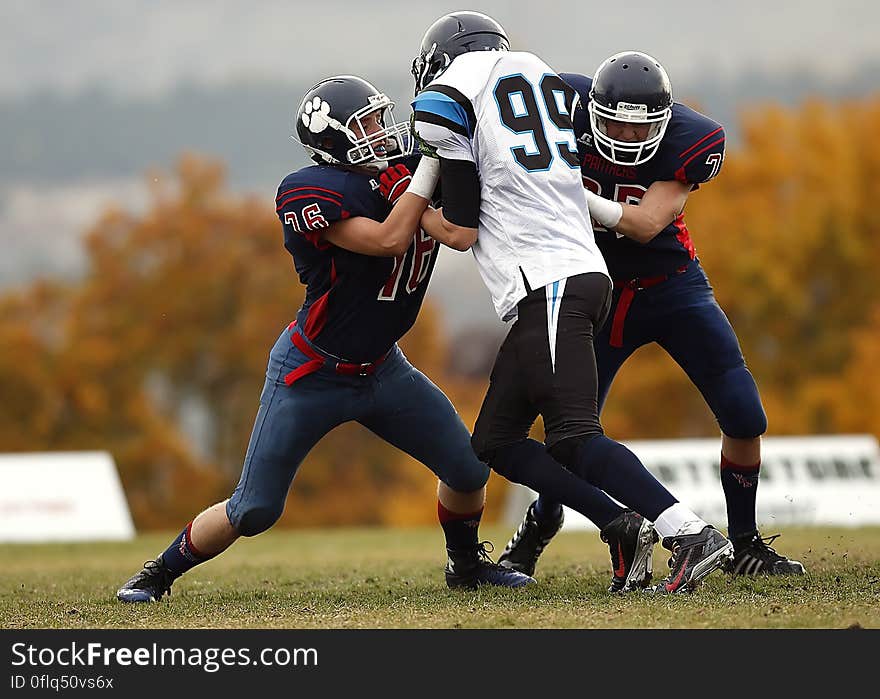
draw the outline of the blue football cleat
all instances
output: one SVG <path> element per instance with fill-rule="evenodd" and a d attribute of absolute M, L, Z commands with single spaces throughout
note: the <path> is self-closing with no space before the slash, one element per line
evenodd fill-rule
<path fill-rule="evenodd" d="M 492 550 L 490 542 L 482 542 L 472 549 L 460 550 L 447 549 L 448 559 L 445 571 L 446 582 L 448 587 L 454 589 L 459 588 L 474 589 L 481 585 L 491 585 L 514 588 L 522 587 L 536 582 L 534 578 L 507 567 L 494 563 L 488 555 Z"/>
<path fill-rule="evenodd" d="M 175 577 L 165 566 L 161 554 L 157 559 L 148 561 L 144 565 L 143 569 L 127 581 L 117 592 L 117 599 L 122 602 L 135 603 L 159 602 L 164 594 L 171 595 L 171 586 Z"/>

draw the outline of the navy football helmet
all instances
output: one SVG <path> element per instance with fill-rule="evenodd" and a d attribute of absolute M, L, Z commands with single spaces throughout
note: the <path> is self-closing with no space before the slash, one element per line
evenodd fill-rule
<path fill-rule="evenodd" d="M 302 145 L 310 157 L 317 163 L 372 166 L 385 169 L 388 159 L 408 154 L 413 150 L 408 123 L 395 123 L 392 112 L 394 103 L 367 81 L 356 76 L 342 75 L 324 79 L 309 90 L 303 98 L 296 115 L 296 140 Z M 368 135 L 362 119 L 379 110 L 382 129 Z"/>
<path fill-rule="evenodd" d="M 655 58 L 640 52 L 623 52 L 614 55 L 602 62 L 594 74 L 588 104 L 591 129 L 597 150 L 607 159 L 614 163 L 624 165 L 639 165 L 649 160 L 656 153 L 671 118 L 673 101 L 671 85 L 667 73 Z M 650 125 L 646 139 L 638 142 L 629 142 L 617 140 L 608 135 L 606 127 L 607 120 Z"/>
<path fill-rule="evenodd" d="M 415 81 L 415 95 L 446 69 L 455 57 L 469 51 L 494 50 L 509 50 L 510 43 L 505 31 L 497 21 L 482 13 L 469 11 L 461 11 L 448 14 L 438 19 L 428 28 L 422 40 L 419 54 L 413 61 L 411 70 Z"/>

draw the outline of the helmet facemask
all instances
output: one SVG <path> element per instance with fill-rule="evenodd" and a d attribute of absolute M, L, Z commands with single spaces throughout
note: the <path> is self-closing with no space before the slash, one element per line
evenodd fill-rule
<path fill-rule="evenodd" d="M 645 163 L 655 155 L 663 138 L 672 115 L 671 107 L 665 107 L 659 111 L 649 112 L 647 105 L 619 101 L 615 108 L 609 108 L 590 98 L 588 105 L 591 129 L 597 149 L 603 157 L 616 164 L 634 166 Z M 650 124 L 648 135 L 643 141 L 631 142 L 616 140 L 607 134 L 607 120 L 637 124 Z"/>
<path fill-rule="evenodd" d="M 415 83 L 415 93 L 416 95 L 445 70 L 451 62 L 450 56 L 444 52 L 438 52 L 436 43 L 434 43 L 426 53 L 418 55 L 413 61 L 411 70 Z"/>
<path fill-rule="evenodd" d="M 344 126 L 344 132 L 353 146 L 347 153 L 348 164 L 373 166 L 385 169 L 388 159 L 409 155 L 412 151 L 414 141 L 410 138 L 409 123 L 396 123 L 393 116 L 394 103 L 382 93 L 369 97 L 369 103 L 351 115 Z M 380 120 L 383 128 L 369 135 L 362 119 L 378 110 L 381 111 Z M 357 132 L 364 136 L 358 137 Z"/>

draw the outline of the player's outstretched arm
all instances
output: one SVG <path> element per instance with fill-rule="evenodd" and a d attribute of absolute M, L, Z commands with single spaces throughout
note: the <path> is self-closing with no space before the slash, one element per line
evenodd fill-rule
<path fill-rule="evenodd" d="M 439 242 L 455 250 L 466 251 L 476 242 L 479 229 L 458 225 L 449 221 L 444 217 L 442 209 L 434 209 L 429 206 L 421 216 L 421 227 L 427 234 Z"/>
<path fill-rule="evenodd" d="M 394 257 L 404 254 L 410 245 L 439 177 L 439 163 L 424 157 L 413 175 L 403 164 L 393 166 L 380 176 L 380 191 L 393 205 L 392 211 L 382 223 L 366 217 L 355 217 L 336 222 L 329 227 L 324 234 L 324 239 L 339 247 L 364 255 Z"/>
<path fill-rule="evenodd" d="M 471 160 L 441 157 L 439 157 L 440 179 L 443 207 L 437 210 L 428 208 L 422 216 L 421 227 L 434 239 L 451 248 L 462 251 L 469 249 L 477 241 L 481 195 L 480 182 L 475 163 Z"/>
<path fill-rule="evenodd" d="M 648 189 L 638 205 L 622 204 L 604 199 L 587 190 L 586 193 L 591 216 L 600 224 L 642 244 L 648 243 L 665 228 L 682 212 L 692 186 L 674 180 L 654 182 Z"/>

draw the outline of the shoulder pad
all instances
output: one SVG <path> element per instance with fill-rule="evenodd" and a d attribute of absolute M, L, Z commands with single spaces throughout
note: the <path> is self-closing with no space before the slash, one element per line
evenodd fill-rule
<path fill-rule="evenodd" d="M 442 84 L 434 84 L 430 85 L 413 100 L 412 105 L 415 120 L 439 125 L 469 138 L 473 135 L 476 122 L 476 117 L 471 101 L 455 88 Z"/>
<path fill-rule="evenodd" d="M 674 103 L 673 114 L 663 145 L 663 158 L 673 172 L 674 179 L 684 183 L 697 185 L 709 181 L 719 173 L 725 153 L 725 133 L 723 127 L 713 120 L 680 103 Z"/>
<path fill-rule="evenodd" d="M 346 172 L 323 166 L 307 168 L 284 179 L 279 187 L 276 199 L 276 212 L 285 227 L 304 237 L 317 246 L 320 239 L 320 230 L 350 216 L 345 207 L 345 194 Z"/>

